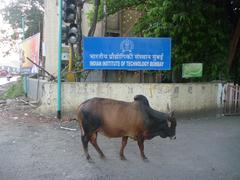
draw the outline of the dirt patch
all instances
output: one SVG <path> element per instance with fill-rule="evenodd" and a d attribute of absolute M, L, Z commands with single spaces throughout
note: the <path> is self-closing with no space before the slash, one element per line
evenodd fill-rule
<path fill-rule="evenodd" d="M 17 121 L 21 120 L 23 122 L 48 122 L 53 120 L 57 120 L 53 117 L 49 117 L 43 116 L 39 114 L 33 113 L 37 106 L 35 108 L 31 106 L 27 103 L 24 103 L 24 102 L 20 100 L 25 98 L 23 97 L 19 97 L 21 98 L 2 100 L 0 102 L 0 113 L 3 119 L 4 118 L 10 118 Z M 23 101 L 28 102 L 27 98 Z"/>

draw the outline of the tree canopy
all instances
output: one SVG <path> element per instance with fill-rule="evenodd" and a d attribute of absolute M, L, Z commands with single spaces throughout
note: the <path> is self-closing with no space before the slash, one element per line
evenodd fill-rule
<path fill-rule="evenodd" d="M 44 0 L 15 0 L 8 4 L 2 11 L 3 16 L 5 21 L 10 24 L 13 29 L 23 28 L 22 27 L 22 20 L 24 20 L 25 28 L 25 37 L 28 37 L 39 32 L 41 27 L 40 23 L 44 22 L 43 21 L 44 8 L 43 7 Z"/>
<path fill-rule="evenodd" d="M 240 10 L 240 1 L 236 0 L 225 0 L 219 1 L 211 0 L 207 1 L 203 0 L 182 0 L 184 1 L 176 0 L 107 0 L 107 13 L 112 14 L 121 10 L 127 7 L 134 7 L 143 13 L 143 15 L 136 24 L 133 30 L 136 36 L 151 37 L 172 37 L 172 57 L 173 71 L 180 72 L 182 63 L 199 62 L 204 64 L 203 80 L 210 80 L 228 78 L 228 63 L 229 45 L 231 41 L 231 37 L 239 18 Z M 103 16 L 102 9 L 100 6 L 99 18 Z"/>
<path fill-rule="evenodd" d="M 208 3 L 201 0 L 190 1 L 170 1 L 172 0 L 164 1 L 154 0 L 139 7 L 139 9 L 145 12 L 145 15 L 141 18 L 139 23 L 136 25 L 135 32 L 140 35 L 147 37 L 161 37 L 170 36 L 172 39 L 172 61 L 174 70 L 180 69 L 182 63 L 187 63 L 200 62 L 204 64 L 204 79 L 207 80 L 217 79 L 219 75 L 226 74 L 227 67 L 226 64 L 226 59 L 228 52 L 228 46 L 230 35 L 230 29 L 226 14 L 223 7 Z"/>

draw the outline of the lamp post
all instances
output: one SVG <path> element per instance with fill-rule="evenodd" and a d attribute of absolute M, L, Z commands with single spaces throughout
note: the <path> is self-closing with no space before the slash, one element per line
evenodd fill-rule
<path fill-rule="evenodd" d="M 58 84 L 57 89 L 57 118 L 60 119 L 61 119 L 61 71 L 62 55 L 62 0 L 58 0 L 58 24 L 59 22 L 58 31 L 58 76 L 57 80 Z"/>
<path fill-rule="evenodd" d="M 27 76 L 25 73 L 23 76 L 23 80 L 24 94 L 26 98 L 28 94 L 27 91 L 28 87 L 27 80 Z M 23 14 L 21 18 L 22 30 L 22 37 L 23 35 L 22 40 L 25 40 L 25 20 Z"/>

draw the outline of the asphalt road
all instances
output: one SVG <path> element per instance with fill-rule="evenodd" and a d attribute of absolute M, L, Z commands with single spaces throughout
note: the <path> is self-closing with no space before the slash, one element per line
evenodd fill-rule
<path fill-rule="evenodd" d="M 233 180 L 240 180 L 240 117 L 207 118 L 187 120 L 179 120 L 177 128 L 177 139 L 174 141 L 157 137 L 150 141 L 146 141 L 145 146 L 145 152 L 150 162 L 143 162 L 140 157 L 136 141 L 129 140 L 125 153 L 127 161 L 121 161 L 118 155 L 120 144 L 120 139 L 109 139 L 100 135 L 98 140 L 100 146 L 107 157 L 107 160 L 101 160 L 91 145 L 90 152 L 95 163 L 88 163 L 85 158 L 80 140 L 80 131 L 68 131 L 61 129 L 56 120 L 31 114 L 29 109 L 25 107 L 11 107 L 0 108 L 0 180 L 82 180 L 91 179 L 108 180 L 106 179 L 121 180 L 134 179 L 151 180 L 159 179 L 166 180 Z M 77 127 L 76 123 L 71 126 Z"/>
<path fill-rule="evenodd" d="M 11 80 L 9 82 L 6 77 L 0 77 L 0 85 L 3 85 L 11 82 L 18 81 L 16 80 L 20 77 L 19 76 L 15 76 L 9 79 Z"/>

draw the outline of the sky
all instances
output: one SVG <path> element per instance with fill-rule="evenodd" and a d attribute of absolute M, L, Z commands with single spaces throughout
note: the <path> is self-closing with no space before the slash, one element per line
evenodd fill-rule
<path fill-rule="evenodd" d="M 4 52 L 8 50 L 10 47 L 10 43 L 8 42 L 3 42 L 1 43 L 0 44 L 0 66 L 4 66 L 19 67 L 20 65 L 19 57 L 18 53 L 17 53 L 12 52 L 8 55 L 6 57 Z M 5 22 L 4 22 L 1 12 L 0 15 L 0 30 L 7 30 L 5 31 L 12 35 L 13 31 L 10 26 L 10 25 Z M 9 2 L 9 0 L 0 0 L 0 9 L 4 8 Z M 0 38 L 1 38 L 5 35 L 0 31 Z M 16 47 L 18 48 L 18 43 L 16 43 Z"/>

